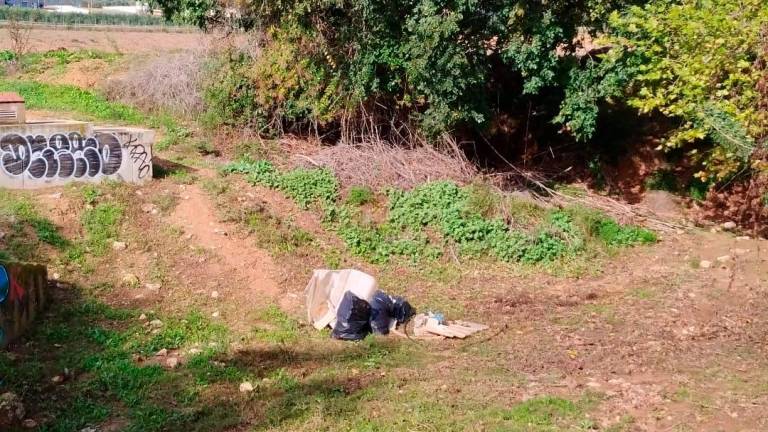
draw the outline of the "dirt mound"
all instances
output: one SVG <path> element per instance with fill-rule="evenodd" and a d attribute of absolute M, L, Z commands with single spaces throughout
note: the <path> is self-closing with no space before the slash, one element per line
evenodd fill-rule
<path fill-rule="evenodd" d="M 99 59 L 88 59 L 67 65 L 63 74 L 59 73 L 52 69 L 45 72 L 38 79 L 44 82 L 49 82 L 55 84 L 70 85 L 86 89 L 90 89 L 96 87 L 105 76 L 110 66 L 106 61 Z"/>

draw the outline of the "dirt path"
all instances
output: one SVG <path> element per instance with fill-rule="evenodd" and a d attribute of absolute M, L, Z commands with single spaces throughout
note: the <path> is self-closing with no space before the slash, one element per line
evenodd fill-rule
<path fill-rule="evenodd" d="M 171 214 L 166 218 L 167 222 L 182 228 L 184 232 L 183 238 L 188 239 L 191 248 L 200 248 L 211 254 L 213 258 L 200 267 L 204 272 L 201 277 L 210 278 L 218 275 L 227 281 L 228 286 L 217 286 L 216 291 L 219 295 L 235 297 L 241 308 L 254 303 L 263 305 L 265 298 L 273 298 L 280 294 L 280 289 L 274 277 L 277 273 L 277 267 L 269 254 L 253 245 L 248 239 L 240 238 L 234 234 L 237 228 L 232 224 L 220 222 L 209 197 L 196 185 L 185 186 L 179 203 Z"/>

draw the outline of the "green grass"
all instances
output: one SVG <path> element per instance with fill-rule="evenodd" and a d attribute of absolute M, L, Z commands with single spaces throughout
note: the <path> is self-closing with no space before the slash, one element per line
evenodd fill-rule
<path fill-rule="evenodd" d="M 254 334 L 257 339 L 267 342 L 278 344 L 285 344 L 295 342 L 299 337 L 299 326 L 298 322 L 290 317 L 276 305 L 271 305 L 262 311 L 260 315 L 264 324 L 254 329 Z"/>
<path fill-rule="evenodd" d="M 124 211 L 121 205 L 115 203 L 105 202 L 96 205 L 84 211 L 81 220 L 86 236 L 85 243 L 95 255 L 102 255 L 109 249 L 111 242 L 117 238 L 119 227 Z"/>
<path fill-rule="evenodd" d="M 7 79 L 0 79 L 0 91 L 9 92 L 17 92 L 24 98 L 28 109 L 58 111 L 76 113 L 93 120 L 101 120 L 118 121 L 133 124 L 140 124 L 146 122 L 147 118 L 137 110 L 126 105 L 109 101 L 98 94 L 69 85 L 55 85 L 36 82 Z"/>
<path fill-rule="evenodd" d="M 3 240 L 5 248 L 1 253 L 0 260 L 7 261 L 22 261 L 39 260 L 42 254 L 40 250 L 42 245 L 47 244 L 59 250 L 66 250 L 72 245 L 60 232 L 58 227 L 50 220 L 40 215 L 31 200 L 24 196 L 6 191 L 0 191 L 0 227 L 6 234 Z"/>

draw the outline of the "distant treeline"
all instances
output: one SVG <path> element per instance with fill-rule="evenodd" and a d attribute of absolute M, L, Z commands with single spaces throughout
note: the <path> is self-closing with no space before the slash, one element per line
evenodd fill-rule
<path fill-rule="evenodd" d="M 37 9 L 0 7 L 0 20 L 16 19 L 22 21 L 56 24 L 80 24 L 105 25 L 159 26 L 166 25 L 177 25 L 161 17 L 149 15 L 115 14 L 96 13 L 90 14 L 68 13 L 58 13 Z"/>

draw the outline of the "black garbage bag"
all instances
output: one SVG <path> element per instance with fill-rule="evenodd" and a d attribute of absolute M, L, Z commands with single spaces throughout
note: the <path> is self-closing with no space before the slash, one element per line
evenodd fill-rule
<path fill-rule="evenodd" d="M 392 297 L 393 303 L 391 315 L 400 324 L 408 321 L 411 317 L 415 315 L 415 311 L 408 301 L 401 297 L 394 296 L 396 297 Z"/>
<path fill-rule="evenodd" d="M 376 334 L 387 335 L 389 332 L 390 323 L 392 319 L 392 315 L 394 303 L 392 297 L 381 291 L 377 291 L 374 296 L 371 302 L 371 313 L 370 324 L 372 331 Z"/>
<path fill-rule="evenodd" d="M 337 321 L 332 333 L 332 338 L 343 340 L 360 340 L 365 338 L 371 331 L 370 319 L 371 317 L 371 305 L 366 301 L 357 297 L 353 293 L 348 291 L 344 295 L 337 309 Z"/>

